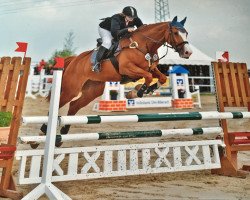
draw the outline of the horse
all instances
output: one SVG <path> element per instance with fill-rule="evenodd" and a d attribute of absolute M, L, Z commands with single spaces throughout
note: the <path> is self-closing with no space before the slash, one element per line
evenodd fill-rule
<path fill-rule="evenodd" d="M 65 59 L 65 66 L 63 74 L 59 108 L 60 108 L 70 102 L 67 115 L 74 115 L 82 108 L 86 106 L 96 98 L 102 95 L 104 90 L 105 84 L 108 81 L 124 83 L 130 81 L 136 81 L 142 78 L 145 78 L 145 83 L 141 85 L 138 91 L 134 90 L 128 93 L 127 98 L 131 98 L 142 97 L 144 93 L 157 89 L 162 84 L 166 83 L 166 76 L 159 71 L 157 67 L 159 60 L 157 49 L 167 42 L 167 46 L 174 49 L 178 52 L 180 57 L 188 59 L 192 53 L 192 51 L 187 40 L 187 32 L 184 26 L 186 18 L 179 22 L 177 20 L 177 15 L 172 21 L 156 23 L 142 26 L 133 32 L 127 37 L 122 38 L 119 42 L 120 50 L 116 58 L 119 64 L 119 68 L 117 70 L 112 64 L 110 59 L 103 60 L 101 63 L 101 72 L 94 72 L 90 69 L 92 65 L 91 60 L 92 50 L 84 52 L 77 56 L 72 56 Z M 67 134 L 71 125 L 66 125 L 61 128 L 61 134 Z M 150 84 L 154 78 L 158 78 L 158 82 L 152 87 Z M 47 128 L 44 123 L 40 130 L 45 134 Z"/>

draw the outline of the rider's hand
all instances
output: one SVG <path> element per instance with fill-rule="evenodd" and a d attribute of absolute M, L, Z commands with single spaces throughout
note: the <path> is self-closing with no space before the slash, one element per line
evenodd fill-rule
<path fill-rule="evenodd" d="M 132 32 L 136 30 L 135 29 L 134 27 L 129 27 L 128 30 L 128 32 Z"/>

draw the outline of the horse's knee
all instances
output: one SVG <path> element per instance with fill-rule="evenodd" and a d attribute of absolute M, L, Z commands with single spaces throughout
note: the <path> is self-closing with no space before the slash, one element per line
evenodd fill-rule
<path fill-rule="evenodd" d="M 162 84 L 166 83 L 167 79 L 168 78 L 164 75 L 163 75 L 158 78 L 158 79 L 161 84 Z"/>
<path fill-rule="evenodd" d="M 149 73 L 144 77 L 145 79 L 145 83 L 147 86 L 148 87 L 153 80 L 153 75 L 150 73 Z"/>

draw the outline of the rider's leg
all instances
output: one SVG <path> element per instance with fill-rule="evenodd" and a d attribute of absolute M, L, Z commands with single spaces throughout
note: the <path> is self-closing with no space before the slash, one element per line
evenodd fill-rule
<path fill-rule="evenodd" d="M 100 46 L 98 51 L 97 53 L 95 65 L 93 66 L 92 71 L 97 71 L 97 73 L 100 69 L 100 61 L 104 58 L 105 54 L 105 53 L 111 46 L 112 42 L 111 42 L 113 38 L 110 31 L 107 30 L 100 27 L 99 26 L 98 32 L 99 30 L 99 35 L 101 36 L 102 40 L 103 41 L 101 46 Z"/>
<path fill-rule="evenodd" d="M 98 50 L 96 57 L 95 65 L 93 66 L 92 71 L 98 72 L 99 70 L 100 72 L 100 64 L 101 60 L 105 57 L 105 52 L 106 54 L 107 50 L 104 46 L 101 45 Z"/>

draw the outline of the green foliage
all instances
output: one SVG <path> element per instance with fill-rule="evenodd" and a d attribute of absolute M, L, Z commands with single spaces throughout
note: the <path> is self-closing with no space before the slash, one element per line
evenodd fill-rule
<path fill-rule="evenodd" d="M 12 113 L 10 112 L 0 112 L 0 127 L 6 127 L 10 126 L 10 125 L 12 118 Z"/>
<path fill-rule="evenodd" d="M 50 59 L 49 58 L 48 63 L 53 65 L 55 64 L 54 62 L 54 58 L 57 57 L 62 57 L 64 58 L 75 55 L 75 50 L 77 49 L 73 47 L 73 41 L 75 37 L 73 32 L 71 31 L 70 31 L 65 38 L 64 44 L 63 45 L 63 49 L 61 50 L 55 50 L 55 51 L 52 55 Z"/>

